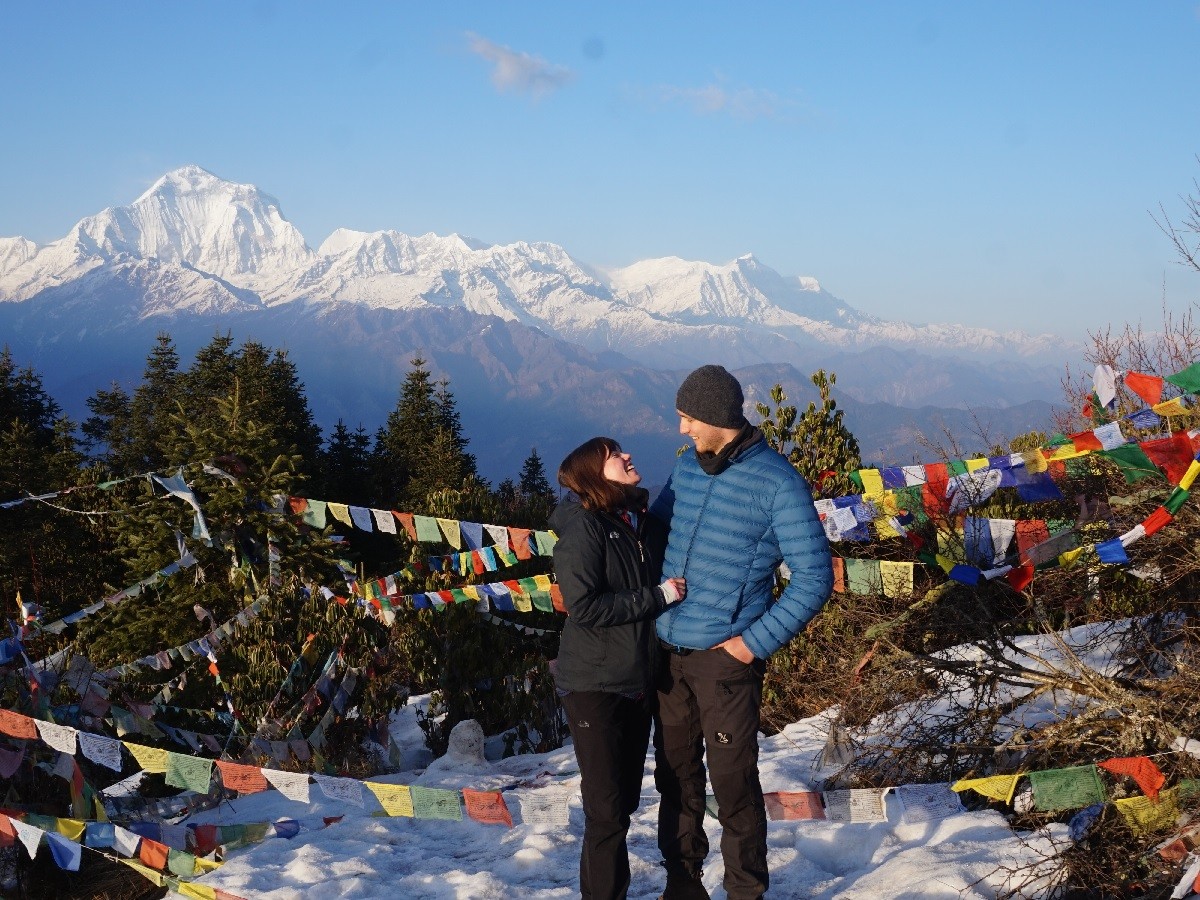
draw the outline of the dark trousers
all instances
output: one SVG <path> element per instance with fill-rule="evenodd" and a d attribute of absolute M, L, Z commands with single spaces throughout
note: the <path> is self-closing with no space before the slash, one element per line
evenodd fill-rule
<path fill-rule="evenodd" d="M 721 847 L 725 868 L 724 885 L 730 900 L 747 900 L 763 896 L 769 883 L 766 861 L 766 815 L 758 771 L 758 727 L 765 662 L 757 660 L 746 666 L 722 650 L 696 650 L 684 655 L 662 652 L 657 677 L 658 704 L 655 722 L 655 782 L 660 795 L 659 844 L 668 872 L 699 873 L 710 847 L 703 825 L 706 796 L 705 756 L 723 832 Z"/>
<path fill-rule="evenodd" d="M 626 837 L 632 813 L 638 809 L 650 731 L 651 717 L 646 699 L 631 699 L 618 694 L 603 692 L 572 692 L 562 697 L 581 774 L 581 789 L 585 828 L 580 863 L 580 891 L 584 900 L 624 900 L 631 882 Z"/>

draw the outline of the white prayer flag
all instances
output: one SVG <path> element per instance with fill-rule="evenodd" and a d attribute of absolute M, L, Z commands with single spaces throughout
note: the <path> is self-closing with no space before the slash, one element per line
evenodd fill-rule
<path fill-rule="evenodd" d="M 75 728 L 41 720 L 34 720 L 41 740 L 49 746 L 56 750 L 73 755 L 76 750 L 76 732 Z"/>
<path fill-rule="evenodd" d="M 267 780 L 288 799 L 306 804 L 310 802 L 309 776 L 304 773 L 296 773 L 264 768 L 262 771 Z"/>
<path fill-rule="evenodd" d="M 372 508 L 371 512 L 375 522 L 376 530 L 390 534 L 396 534 L 396 526 L 394 517 L 390 511 Z"/>
<path fill-rule="evenodd" d="M 868 788 L 830 791 L 823 793 L 827 816 L 831 821 L 845 823 L 886 822 L 883 798 L 888 788 Z"/>
<path fill-rule="evenodd" d="M 569 800 L 574 794 L 574 790 L 563 786 L 550 786 L 536 789 L 514 791 L 509 796 L 516 800 L 521 823 L 529 825 L 563 827 L 569 823 Z"/>
<path fill-rule="evenodd" d="M 913 824 L 934 821 L 964 811 L 959 795 L 950 789 L 948 783 L 903 785 L 896 788 L 903 810 L 903 822 Z"/>
<path fill-rule="evenodd" d="M 312 774 L 314 779 L 326 797 L 355 805 L 361 808 L 365 806 L 362 792 L 362 783 L 354 779 L 329 776 L 318 774 Z"/>

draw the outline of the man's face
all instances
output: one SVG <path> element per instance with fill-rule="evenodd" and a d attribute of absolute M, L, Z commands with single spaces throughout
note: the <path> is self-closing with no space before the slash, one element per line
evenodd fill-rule
<path fill-rule="evenodd" d="M 728 440 L 727 430 L 716 427 L 692 418 L 677 410 L 680 420 L 679 433 L 690 438 L 695 448 L 698 453 L 716 453 L 723 447 Z"/>

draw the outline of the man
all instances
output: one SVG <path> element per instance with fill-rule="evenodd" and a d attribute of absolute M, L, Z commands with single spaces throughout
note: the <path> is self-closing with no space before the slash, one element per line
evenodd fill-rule
<path fill-rule="evenodd" d="M 706 793 L 705 757 L 723 831 L 724 885 L 730 900 L 761 898 L 768 888 L 765 808 L 758 773 L 758 727 L 765 660 L 804 628 L 826 602 L 832 590 L 832 568 L 828 544 L 807 483 L 743 416 L 743 393 L 739 382 L 721 366 L 705 365 L 690 374 L 676 393 L 681 433 L 691 438 L 692 447 L 679 457 L 671 477 L 650 511 L 671 524 L 663 576 L 686 579 L 687 599 L 669 608 L 656 621 L 662 651 L 657 680 L 658 708 L 654 731 L 656 784 L 660 794 L 659 843 L 668 877 L 664 900 L 708 900 L 700 872 L 710 846 L 703 828 Z M 781 561 L 791 570 L 791 582 L 773 602 L 774 573 Z"/>

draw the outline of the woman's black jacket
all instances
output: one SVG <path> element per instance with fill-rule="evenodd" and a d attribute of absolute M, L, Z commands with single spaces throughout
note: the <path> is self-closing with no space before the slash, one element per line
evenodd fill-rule
<path fill-rule="evenodd" d="M 585 509 L 574 497 L 568 497 L 559 504 L 549 520 L 558 537 L 553 553 L 555 573 L 568 615 L 561 637 L 556 670 L 556 684 L 562 691 L 649 692 L 652 688 L 656 651 L 655 618 L 665 607 L 659 586 L 668 530 L 663 522 L 645 513 L 640 514 L 636 531 L 616 514 Z"/>

